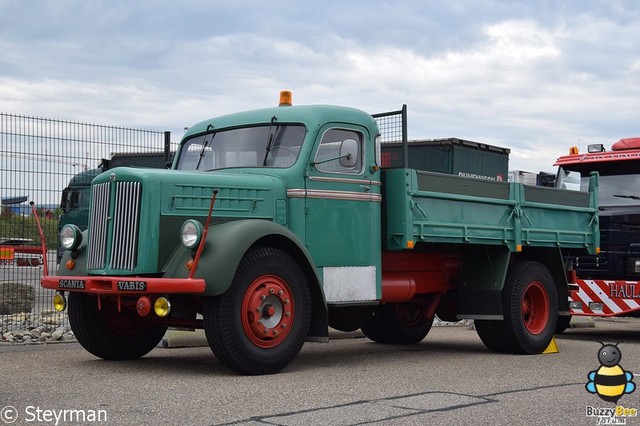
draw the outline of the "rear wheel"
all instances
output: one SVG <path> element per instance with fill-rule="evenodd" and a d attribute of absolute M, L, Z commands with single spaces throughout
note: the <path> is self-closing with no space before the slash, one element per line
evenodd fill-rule
<path fill-rule="evenodd" d="M 150 325 L 133 310 L 122 307 L 118 313 L 117 303 L 105 297 L 101 298 L 100 309 L 98 309 L 97 296 L 91 296 L 83 293 L 71 292 L 69 296 L 68 314 L 71 327 L 77 340 L 87 351 L 100 358 L 111 360 L 120 360 L 140 358 L 155 348 L 166 332 L 166 327 Z"/>
<path fill-rule="evenodd" d="M 506 333 L 503 321 L 481 320 L 475 320 L 475 325 L 476 331 L 485 346 L 490 350 L 494 352 L 513 352 L 513 343 L 505 337 Z"/>
<path fill-rule="evenodd" d="M 510 266 L 502 293 L 502 298 L 504 321 L 476 321 L 476 328 L 481 339 L 489 349 L 494 351 L 530 354 L 540 353 L 546 349 L 555 333 L 557 322 L 557 295 L 554 282 L 547 268 L 538 262 L 528 261 L 521 261 Z"/>
<path fill-rule="evenodd" d="M 311 314 L 311 295 L 306 277 L 299 266 L 291 257 L 281 250 L 269 247 L 259 247 L 252 250 L 242 259 L 234 277 L 231 287 L 222 295 L 206 299 L 204 307 L 204 321 L 205 333 L 210 346 L 217 358 L 228 367 L 243 374 L 269 374 L 278 372 L 287 366 L 299 353 L 309 329 Z"/>
<path fill-rule="evenodd" d="M 561 334 L 565 332 L 567 328 L 569 328 L 571 320 L 571 315 L 564 315 L 562 316 L 558 316 L 558 321 L 556 329 L 556 334 Z"/>
<path fill-rule="evenodd" d="M 420 305 L 409 303 L 398 303 L 396 304 L 385 304 L 378 307 L 373 315 L 362 328 L 363 333 L 370 339 L 379 343 L 402 344 L 416 344 L 423 340 L 427 335 L 430 330 L 433 323 L 433 318 L 426 317 L 426 307 Z"/>
<path fill-rule="evenodd" d="M 558 320 L 556 328 L 556 334 L 561 334 L 565 332 L 570 326 L 571 319 L 571 315 L 558 315 Z M 558 295 L 559 300 L 558 301 L 559 304 L 558 309 L 560 311 L 569 311 L 569 301 L 568 288 L 565 287 Z"/>
<path fill-rule="evenodd" d="M 369 306 L 363 307 L 352 307 L 342 308 L 344 307 L 335 308 L 329 311 L 329 319 L 328 317 L 329 326 L 337 330 L 345 332 L 353 332 L 363 327 L 363 326 L 372 316 L 374 308 Z"/>

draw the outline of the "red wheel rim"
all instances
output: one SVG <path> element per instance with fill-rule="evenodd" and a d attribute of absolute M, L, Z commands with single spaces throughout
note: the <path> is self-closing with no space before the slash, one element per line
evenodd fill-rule
<path fill-rule="evenodd" d="M 425 315 L 424 308 L 418 306 L 414 306 L 406 304 L 400 304 L 396 309 L 396 315 L 399 320 L 404 324 L 410 327 L 412 326 L 416 326 L 422 323 Z"/>
<path fill-rule="evenodd" d="M 294 319 L 294 301 L 289 286 L 280 277 L 272 275 L 263 275 L 250 284 L 242 300 L 241 315 L 243 331 L 248 338 L 254 345 L 266 349 L 276 347 L 285 340 L 291 329 Z"/>
<path fill-rule="evenodd" d="M 105 327 L 112 332 L 122 336 L 127 336 L 134 335 L 148 328 L 148 323 L 144 322 L 142 318 L 129 306 L 122 308 L 120 312 L 118 312 L 117 302 L 104 298 L 102 299 L 100 312 L 105 322 Z"/>
<path fill-rule="evenodd" d="M 542 333 L 547 325 L 550 311 L 549 301 L 547 293 L 543 285 L 539 281 L 534 281 L 529 284 L 525 290 L 524 296 L 522 300 L 522 312 L 525 328 L 532 334 L 536 335 Z"/>

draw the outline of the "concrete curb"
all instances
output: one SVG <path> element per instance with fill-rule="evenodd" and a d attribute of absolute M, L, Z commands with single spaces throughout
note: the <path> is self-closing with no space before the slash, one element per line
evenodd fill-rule
<path fill-rule="evenodd" d="M 197 329 L 193 331 L 179 330 L 175 330 L 169 329 L 165 334 L 158 346 L 165 348 L 192 347 L 197 347 L 208 346 L 204 330 L 200 329 Z"/>
<path fill-rule="evenodd" d="M 595 327 L 595 322 L 593 317 L 585 316 L 577 316 L 573 315 L 571 319 L 569 327 L 572 328 L 588 328 Z"/>

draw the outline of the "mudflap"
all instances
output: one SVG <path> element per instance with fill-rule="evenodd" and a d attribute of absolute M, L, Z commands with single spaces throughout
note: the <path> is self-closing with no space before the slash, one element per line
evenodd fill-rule
<path fill-rule="evenodd" d="M 494 320 L 503 320 L 503 315 L 501 290 L 487 290 L 465 289 L 458 292 L 458 300 L 457 319 L 471 319 Z"/>

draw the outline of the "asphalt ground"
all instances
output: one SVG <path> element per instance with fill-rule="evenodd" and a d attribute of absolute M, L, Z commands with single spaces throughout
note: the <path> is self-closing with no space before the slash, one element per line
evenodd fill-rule
<path fill-rule="evenodd" d="M 622 394 L 616 406 L 587 391 L 588 373 L 602 367 L 597 355 L 602 342 L 618 343 L 623 356 L 618 364 L 627 371 L 640 373 L 640 319 L 595 320 L 595 328 L 571 329 L 556 339 L 558 353 L 524 356 L 491 353 L 485 349 L 474 330 L 461 326 L 434 327 L 425 340 L 418 345 L 406 346 L 376 344 L 356 333 L 346 334 L 334 333 L 330 343 L 306 343 L 298 358 L 280 374 L 255 377 L 241 376 L 231 372 L 218 362 L 207 347 L 157 348 L 140 360 L 115 362 L 100 360 L 85 351 L 75 342 L 38 345 L 0 345 L 0 425 L 13 420 L 13 424 L 199 425 L 241 424 L 246 425 L 441 425 L 590 425 L 619 423 L 640 424 L 639 417 L 607 417 L 587 416 L 593 409 L 622 407 L 640 409 L 640 390 Z M 634 381 L 640 384 L 640 374 Z"/>

